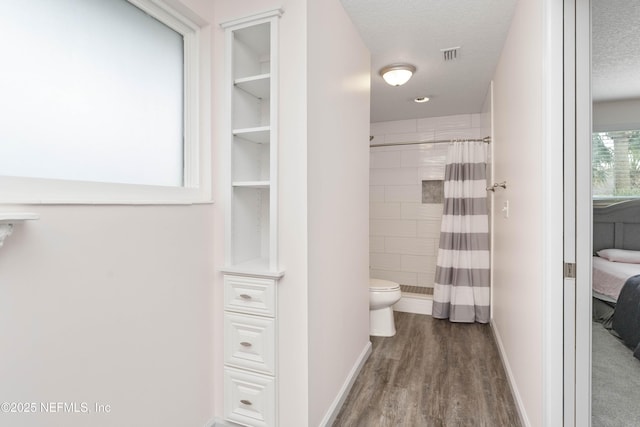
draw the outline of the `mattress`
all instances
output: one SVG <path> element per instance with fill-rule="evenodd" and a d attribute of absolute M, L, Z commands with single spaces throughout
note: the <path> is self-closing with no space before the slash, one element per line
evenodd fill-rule
<path fill-rule="evenodd" d="M 594 256 L 592 265 L 593 271 L 592 278 L 593 296 L 602 300 L 612 302 L 616 302 L 623 286 L 629 277 L 640 274 L 640 264 L 633 264 L 616 262 L 612 262 L 600 257 Z"/>

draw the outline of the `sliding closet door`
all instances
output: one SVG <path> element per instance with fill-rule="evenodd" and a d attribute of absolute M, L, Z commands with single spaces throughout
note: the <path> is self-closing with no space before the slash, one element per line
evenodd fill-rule
<path fill-rule="evenodd" d="M 591 367 L 592 287 L 592 256 L 593 250 L 592 223 L 591 150 L 592 133 L 591 56 L 591 0 L 578 0 L 576 11 L 576 180 L 576 260 L 577 264 L 576 297 L 576 426 L 591 426 Z"/>
<path fill-rule="evenodd" d="M 564 281 L 564 386 L 564 426 L 591 426 L 591 263 L 592 241 L 591 162 L 591 93 L 590 70 L 590 0 L 565 0 L 565 29 L 564 34 L 565 82 L 564 93 L 565 103 L 564 120 L 565 124 L 564 147 L 564 226 L 565 230 L 564 245 L 565 276 Z"/>
<path fill-rule="evenodd" d="M 575 349 L 576 341 L 576 281 L 574 271 L 568 271 L 576 265 L 576 178 L 575 174 L 576 134 L 576 106 L 574 101 L 576 97 L 576 81 L 575 77 L 576 57 L 575 23 L 576 0 L 564 0 L 564 124 L 564 219 L 564 246 L 563 251 L 565 267 L 563 284 L 564 308 L 564 427 L 575 427 L 576 391 L 576 353 Z"/>

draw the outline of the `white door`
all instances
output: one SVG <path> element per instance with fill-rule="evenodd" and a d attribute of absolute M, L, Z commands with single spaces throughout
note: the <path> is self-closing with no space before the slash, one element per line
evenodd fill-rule
<path fill-rule="evenodd" d="M 591 265 L 592 241 L 591 158 L 591 70 L 590 49 L 590 0 L 565 0 L 564 31 L 565 62 L 564 97 L 565 101 L 564 116 L 565 129 L 564 142 L 564 259 L 565 263 L 564 302 L 564 427 L 576 426 L 586 427 L 591 425 Z"/>

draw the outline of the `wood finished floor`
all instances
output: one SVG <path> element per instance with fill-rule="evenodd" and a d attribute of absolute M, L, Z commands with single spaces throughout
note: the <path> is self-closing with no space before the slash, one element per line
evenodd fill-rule
<path fill-rule="evenodd" d="M 489 326 L 478 324 L 457 324 L 423 315 L 395 312 L 397 335 L 391 338 L 371 337 L 373 351 L 354 384 L 333 426 L 392 427 L 400 426 L 415 427 L 442 427 L 479 426 L 484 427 L 521 426 L 500 357 Z"/>

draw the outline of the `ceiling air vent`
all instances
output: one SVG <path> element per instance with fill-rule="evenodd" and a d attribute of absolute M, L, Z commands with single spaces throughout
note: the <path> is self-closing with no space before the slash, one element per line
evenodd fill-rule
<path fill-rule="evenodd" d="M 442 49 L 439 50 L 443 53 L 443 57 L 444 61 L 451 61 L 457 59 L 458 55 L 458 51 L 460 48 L 460 46 L 456 46 L 458 47 L 454 47 Z"/>

